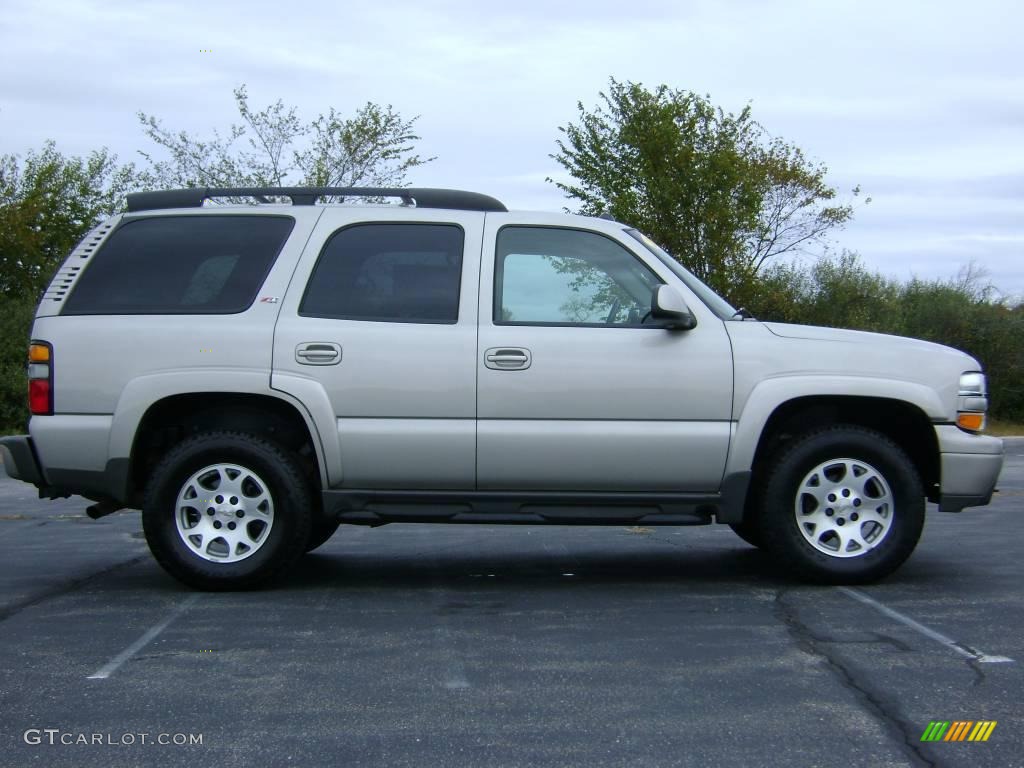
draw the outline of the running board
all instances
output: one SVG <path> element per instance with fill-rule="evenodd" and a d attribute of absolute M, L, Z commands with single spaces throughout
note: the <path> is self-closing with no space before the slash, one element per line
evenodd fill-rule
<path fill-rule="evenodd" d="M 342 523 L 373 526 L 396 522 L 475 524 L 648 525 L 702 525 L 711 523 L 720 503 L 719 494 L 608 493 L 469 491 L 329 490 L 322 492 L 324 512 Z"/>

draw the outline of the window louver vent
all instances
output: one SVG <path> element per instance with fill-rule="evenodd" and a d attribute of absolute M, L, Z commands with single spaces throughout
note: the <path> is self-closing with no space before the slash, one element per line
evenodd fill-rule
<path fill-rule="evenodd" d="M 95 251 L 119 221 L 119 217 L 101 225 L 86 236 L 74 250 L 64 264 L 55 274 L 43 296 L 40 308 L 41 312 L 51 309 L 56 309 L 70 291 L 84 266 L 82 260 L 88 259 Z"/>

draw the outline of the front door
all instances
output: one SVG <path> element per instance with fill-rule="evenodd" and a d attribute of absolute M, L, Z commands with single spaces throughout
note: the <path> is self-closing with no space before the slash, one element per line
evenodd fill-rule
<path fill-rule="evenodd" d="M 522 215 L 488 214 L 484 236 L 477 357 L 478 391 L 477 478 L 480 489 L 590 491 L 718 491 L 729 445 L 732 393 L 732 355 L 724 324 L 663 265 L 644 263 L 637 243 L 623 230 L 610 226 L 600 231 L 551 225 L 539 214 L 535 224 L 524 223 Z M 652 326 L 647 316 L 654 286 L 669 282 L 683 294 L 699 322 L 691 331 L 670 331 Z"/>

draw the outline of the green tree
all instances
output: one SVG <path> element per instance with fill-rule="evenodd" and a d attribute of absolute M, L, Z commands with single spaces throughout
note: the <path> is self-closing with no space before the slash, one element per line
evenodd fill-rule
<path fill-rule="evenodd" d="M 25 357 L 35 305 L 56 269 L 74 246 L 98 221 L 119 209 L 126 191 L 134 186 L 134 167 L 118 165 L 116 157 L 103 148 L 81 157 L 63 155 L 52 141 L 47 141 L 39 151 L 31 151 L 22 158 L 12 154 L 0 155 L 0 431 L 22 431 L 27 414 L 25 404 Z"/>
<path fill-rule="evenodd" d="M 61 154 L 52 141 L 47 141 L 39 151 L 31 151 L 22 159 L 12 154 L 0 156 L 0 295 L 8 297 L 28 297 L 34 300 L 45 287 L 54 271 L 70 250 L 100 219 L 113 213 L 121 206 L 125 192 L 134 186 L 134 167 L 118 165 L 116 156 L 103 149 L 92 152 L 85 157 L 72 157 Z"/>
<path fill-rule="evenodd" d="M 988 374 L 993 414 L 1004 419 L 1024 420 L 1024 305 L 1001 300 L 981 269 L 970 263 L 953 279 L 896 281 L 867 268 L 858 254 L 845 251 L 839 254 L 827 253 L 809 265 L 797 262 L 770 264 L 759 277 L 757 294 L 749 308 L 762 320 L 812 324 L 903 335 L 958 348 L 978 358 Z"/>
<path fill-rule="evenodd" d="M 573 177 L 569 183 L 555 182 L 569 197 L 580 201 L 580 213 L 592 215 L 606 213 L 645 232 L 692 271 L 722 293 L 743 304 L 753 294 L 754 277 L 773 256 L 797 253 L 824 241 L 829 232 L 852 218 L 852 205 L 835 203 L 836 191 L 825 183 L 826 166 L 809 161 L 798 147 L 770 136 L 752 117 L 749 105 L 736 115 L 714 106 L 708 97 L 662 85 L 652 92 L 639 84 L 611 79 L 607 93 L 600 93 L 600 104 L 591 111 L 578 102 L 579 122 L 562 127 L 555 160 Z"/>
<path fill-rule="evenodd" d="M 1024 419 L 1024 304 L 1013 306 L 997 298 L 984 273 L 971 264 L 963 269 L 957 277 L 949 280 L 912 280 L 904 285 L 901 297 L 901 333 L 941 343 L 964 350 L 979 360 L 988 374 L 992 409 L 996 416 L 1018 420 Z"/>
<path fill-rule="evenodd" d="M 286 107 L 281 99 L 261 110 L 251 108 L 244 84 L 233 92 L 240 120 L 223 131 L 214 129 L 210 138 L 201 138 L 183 131 L 168 131 L 155 116 L 137 113 L 146 135 L 166 153 L 162 160 L 146 152 L 139 153 L 147 160 L 146 186 L 150 188 L 217 186 L 402 186 L 407 171 L 434 160 L 414 154 L 415 142 L 421 138 L 412 131 L 417 118 L 406 120 L 391 107 L 369 102 L 346 119 L 333 108 L 307 124 L 301 121 L 295 107 Z"/>
<path fill-rule="evenodd" d="M 27 416 L 27 390 L 26 361 L 30 329 L 36 305 L 36 298 L 0 296 L 0 434 L 24 432 Z"/>

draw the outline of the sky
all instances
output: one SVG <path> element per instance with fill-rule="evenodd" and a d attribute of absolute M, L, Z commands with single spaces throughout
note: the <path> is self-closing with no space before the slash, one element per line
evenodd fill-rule
<path fill-rule="evenodd" d="M 862 188 L 853 222 L 834 236 L 834 247 L 858 251 L 868 265 L 894 277 L 948 278 L 973 260 L 1003 294 L 1024 298 L 1024 43 L 1024 4 L 1011 2 L 809 1 L 541 2 L 492 3 L 468 0 L 309 3 L 115 0 L 4 0 L 0 23 L 0 153 L 24 153 L 53 138 L 62 152 L 80 154 L 105 145 L 126 161 L 153 147 L 140 128 L 136 112 L 157 115 L 168 128 L 203 134 L 237 121 L 231 90 L 246 83 L 253 108 L 282 99 L 309 120 L 331 107 L 349 115 L 368 101 L 391 105 L 405 117 L 418 116 L 419 152 L 438 159 L 410 173 L 409 184 L 470 189 L 497 196 L 510 208 L 556 211 L 571 204 L 546 177 L 563 178 L 553 155 L 559 127 L 577 119 L 577 101 L 594 108 L 609 78 L 695 91 L 731 112 L 748 105 L 769 133 L 794 143 L 829 168 L 828 179 L 845 201 L 856 184 Z"/>

